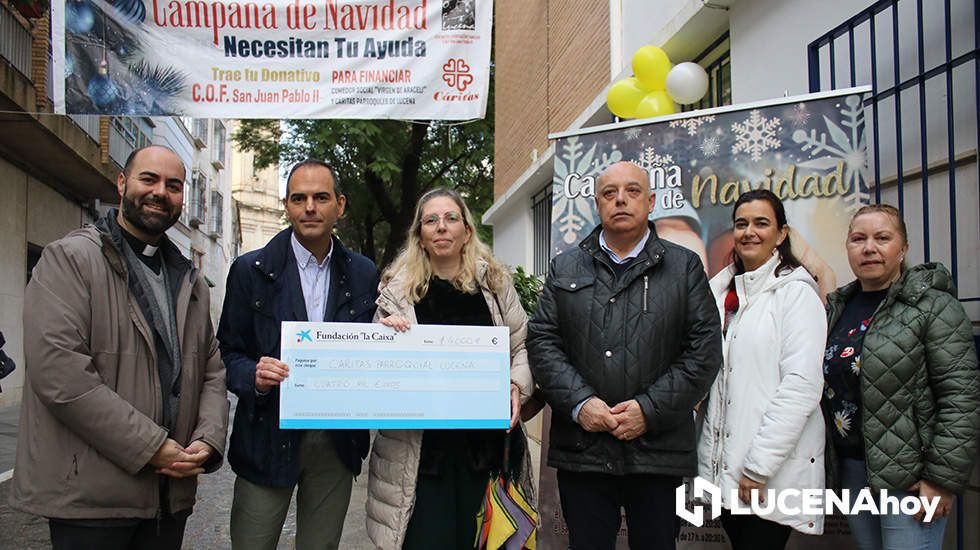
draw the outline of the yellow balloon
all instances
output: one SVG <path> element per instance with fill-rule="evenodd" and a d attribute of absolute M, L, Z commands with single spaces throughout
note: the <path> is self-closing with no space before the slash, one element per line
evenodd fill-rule
<path fill-rule="evenodd" d="M 659 90 L 646 93 L 635 110 L 635 118 L 649 118 L 677 113 L 677 106 L 669 96 L 666 91 Z"/>
<path fill-rule="evenodd" d="M 634 74 L 643 89 L 650 91 L 666 90 L 666 76 L 672 68 L 671 60 L 663 50 L 655 46 L 648 45 L 642 47 L 635 52 L 632 59 L 632 66 Z"/>
<path fill-rule="evenodd" d="M 612 113 L 622 118 L 636 118 L 636 109 L 639 103 L 648 92 L 640 88 L 636 78 L 630 77 L 615 83 L 609 90 L 607 94 L 607 105 Z"/>

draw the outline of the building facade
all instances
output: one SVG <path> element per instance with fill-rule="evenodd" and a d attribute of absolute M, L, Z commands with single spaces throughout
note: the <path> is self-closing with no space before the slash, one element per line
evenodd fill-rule
<path fill-rule="evenodd" d="M 523 265 L 540 277 L 546 274 L 550 236 L 554 148 L 547 135 L 616 122 L 604 103 L 609 85 L 631 74 L 630 58 L 638 48 L 648 43 L 665 49 L 673 62 L 694 61 L 707 68 L 712 85 L 702 107 L 744 103 L 862 85 L 873 87 L 865 99 L 870 170 L 876 183 L 871 200 L 899 205 L 909 226 L 911 245 L 908 262 L 941 261 L 953 271 L 961 301 L 977 327 L 980 322 L 980 195 L 977 158 L 978 114 L 978 5 L 971 0 L 932 3 L 909 0 L 657 0 L 574 0 L 567 2 L 498 2 L 495 17 L 496 122 L 494 203 L 482 220 L 494 227 L 494 253 L 509 265 Z M 957 548 L 957 536 L 963 536 L 963 549 L 980 546 L 980 526 L 962 522 L 947 529 L 946 548 Z M 968 515 L 980 510 L 977 491 L 969 490 L 960 512 Z"/>
<path fill-rule="evenodd" d="M 0 0 L 0 198 L 0 329 L 7 340 L 4 349 L 20 367 L 1 382 L 0 408 L 19 404 L 23 382 L 23 331 L 24 289 L 45 245 L 96 219 L 111 206 L 117 204 L 116 178 L 132 149 L 154 143 L 167 145 L 178 152 L 188 169 L 183 217 L 168 234 L 212 283 L 212 317 L 217 323 L 228 266 L 237 252 L 237 236 L 231 215 L 231 175 L 225 164 L 231 153 L 223 120 L 192 121 L 173 118 L 136 118 L 93 116 L 61 116 L 52 114 L 49 15 L 22 14 L 5 0 Z"/>
<path fill-rule="evenodd" d="M 232 152 L 232 196 L 237 213 L 241 234 L 241 253 L 248 252 L 262 247 L 285 226 L 283 205 L 281 200 L 279 166 L 275 165 L 260 169 L 255 166 L 255 155 L 251 152 L 242 152 L 235 149 Z"/>

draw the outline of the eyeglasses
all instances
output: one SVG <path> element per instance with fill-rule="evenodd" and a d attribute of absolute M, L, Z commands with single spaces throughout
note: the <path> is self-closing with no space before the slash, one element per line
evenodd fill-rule
<path fill-rule="evenodd" d="M 453 225 L 463 221 L 460 212 L 450 211 L 442 215 L 432 214 L 423 217 L 421 221 L 424 226 L 434 227 L 438 225 L 440 220 L 444 221 L 447 226 Z"/>

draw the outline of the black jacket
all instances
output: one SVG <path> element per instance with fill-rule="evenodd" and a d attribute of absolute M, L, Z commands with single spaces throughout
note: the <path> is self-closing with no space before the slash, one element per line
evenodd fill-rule
<path fill-rule="evenodd" d="M 279 430 L 279 390 L 275 387 L 268 395 L 256 396 L 254 383 L 256 364 L 261 356 L 280 358 L 280 329 L 282 321 L 306 321 L 307 314 L 297 267 L 290 241 L 292 230 L 288 228 L 277 234 L 264 248 L 239 256 L 231 266 L 227 282 L 225 299 L 217 335 L 223 360 L 227 370 L 227 388 L 239 397 L 234 421 L 228 457 L 235 473 L 256 484 L 277 487 L 292 487 L 298 480 L 299 430 Z M 325 320 L 340 322 L 371 322 L 374 314 L 378 282 L 377 268 L 372 261 L 347 249 L 333 237 L 329 294 L 326 306 Z M 357 476 L 369 447 L 368 430 L 334 430 L 331 434 L 337 453 L 350 470 Z"/>
<path fill-rule="evenodd" d="M 549 274 L 528 331 L 527 346 L 533 376 L 553 410 L 547 463 L 553 467 L 574 471 L 589 471 L 620 475 L 634 474 L 697 475 L 696 438 L 692 412 L 694 405 L 705 396 L 722 362 L 719 316 L 700 259 L 689 250 L 659 239 L 651 222 L 651 234 L 642 252 L 618 278 L 606 253 L 599 248 L 599 226 L 576 248 L 552 258 Z M 636 440 L 621 442 L 608 433 L 588 433 L 572 420 L 571 413 L 577 404 L 595 394 L 610 406 L 635 398 L 643 409 L 648 431 Z"/>

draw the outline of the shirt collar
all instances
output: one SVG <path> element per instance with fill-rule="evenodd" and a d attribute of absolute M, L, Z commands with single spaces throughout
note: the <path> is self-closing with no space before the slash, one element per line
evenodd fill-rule
<path fill-rule="evenodd" d="M 290 239 L 292 248 L 296 261 L 300 268 L 305 270 L 311 262 L 321 268 L 328 264 L 332 256 L 333 249 L 332 242 L 331 245 L 330 250 L 322 263 L 317 264 L 315 256 L 300 243 L 294 233 L 292 233 Z"/>
<path fill-rule="evenodd" d="M 599 244 L 602 250 L 605 251 L 612 261 L 618 264 L 622 264 L 638 256 L 646 245 L 651 233 L 649 227 L 647 227 L 645 234 L 638 243 L 625 257 L 621 258 L 610 248 L 608 246 L 604 237 L 604 230 L 600 231 L 599 238 Z"/>

